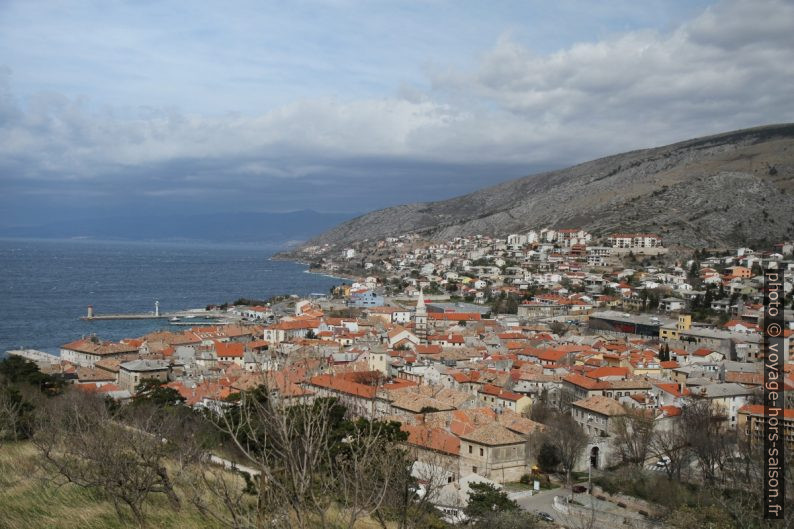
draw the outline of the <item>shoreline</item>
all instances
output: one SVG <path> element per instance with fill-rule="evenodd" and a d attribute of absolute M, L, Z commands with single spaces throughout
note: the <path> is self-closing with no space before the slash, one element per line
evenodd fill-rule
<path fill-rule="evenodd" d="M 161 317 L 177 312 L 205 317 L 206 305 L 231 304 L 238 298 L 265 299 L 287 293 L 306 298 L 313 293 L 328 293 L 329 289 L 352 279 L 328 271 L 310 269 L 309 264 L 291 259 L 274 259 L 286 263 L 268 262 L 273 253 L 241 248 L 239 259 L 236 252 L 232 256 L 232 268 L 217 272 L 218 282 L 209 285 L 194 279 L 195 270 L 218 269 L 214 263 L 227 261 L 228 249 L 215 246 L 183 250 L 183 245 L 161 245 L 64 241 L 5 240 L 0 245 L 9 249 L 3 256 L 11 271 L 18 270 L 22 273 L 29 260 L 44 270 L 50 265 L 39 265 L 51 259 L 71 259 L 75 262 L 90 264 L 88 273 L 80 266 L 56 277 L 45 287 L 31 279 L 31 292 L 16 287 L 9 290 L 4 321 L 0 327 L 0 358 L 9 350 L 34 349 L 57 355 L 61 344 L 95 333 L 102 339 L 113 341 L 126 338 L 133 338 L 164 329 L 179 332 L 185 329 L 173 326 L 165 318 L 151 319 L 152 303 L 158 299 L 161 303 Z M 171 282 L 162 280 L 160 274 L 150 278 L 127 263 L 127 255 L 136 255 L 137 262 L 156 263 L 165 262 L 173 274 L 180 274 Z M 132 269 L 136 293 L 128 301 L 118 300 L 111 294 L 113 289 L 131 289 L 121 277 Z M 94 277 L 95 260 L 107 257 L 115 268 Z M 16 323 L 38 321 L 46 317 L 47 325 L 41 328 Z M 90 320 L 84 319 L 87 305 L 93 305 L 97 317 Z M 30 307 L 46 302 L 49 309 L 43 316 Z M 76 284 L 67 297 L 62 281 Z M 23 312 L 12 311 L 11 307 L 19 304 L 28 306 Z M 124 319 L 105 319 L 108 314 L 120 314 Z M 146 318 L 128 319 L 129 314 L 143 314 Z M 201 323 L 182 320 L 186 323 Z"/>
<path fill-rule="evenodd" d="M 291 262 L 308 267 L 304 272 L 331 278 L 336 279 L 354 282 L 362 281 L 363 277 L 345 273 L 343 272 L 335 273 L 319 268 L 312 268 L 311 263 L 305 260 L 295 257 L 279 254 L 275 254 L 267 259 L 285 262 Z"/>

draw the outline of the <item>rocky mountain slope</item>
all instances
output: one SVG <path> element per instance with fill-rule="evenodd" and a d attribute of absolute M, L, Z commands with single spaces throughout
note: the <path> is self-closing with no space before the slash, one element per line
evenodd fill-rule
<path fill-rule="evenodd" d="M 529 176 L 444 201 L 403 205 L 372 212 L 343 223 L 311 241 L 307 245 L 328 243 L 337 246 L 356 241 L 407 233 L 418 233 L 428 238 L 442 240 L 473 234 L 501 236 L 534 228 L 552 227 L 585 228 L 597 234 L 606 234 L 616 231 L 648 231 L 660 233 L 667 243 L 691 246 L 748 244 L 794 238 L 794 123 L 753 128 L 685 141 L 667 146 L 618 154 L 563 169 Z"/>

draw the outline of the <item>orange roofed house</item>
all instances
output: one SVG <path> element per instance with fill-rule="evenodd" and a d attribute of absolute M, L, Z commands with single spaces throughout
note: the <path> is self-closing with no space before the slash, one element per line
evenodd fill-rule
<path fill-rule="evenodd" d="M 264 328 L 263 340 L 276 344 L 290 340 L 295 337 L 302 338 L 306 336 L 310 331 L 317 332 L 320 326 L 321 321 L 317 319 L 298 319 L 300 320 L 282 321 Z"/>
<path fill-rule="evenodd" d="M 60 347 L 60 356 L 62 360 L 86 367 L 93 367 L 95 363 L 103 359 L 120 357 L 134 353 L 138 353 L 138 347 L 134 344 L 107 342 L 103 342 L 95 338 L 77 340 L 66 344 Z"/>
<path fill-rule="evenodd" d="M 509 391 L 495 385 L 489 384 L 483 384 L 479 391 L 479 399 L 483 404 L 505 408 L 520 414 L 532 405 L 532 399 L 524 395 Z"/>
<path fill-rule="evenodd" d="M 424 414 L 417 424 L 402 426 L 409 434 L 408 444 L 418 449 L 417 458 L 428 464 L 436 464 L 441 459 L 450 476 L 457 473 L 457 479 L 475 474 L 500 483 L 516 481 L 530 469 L 529 435 L 538 430 L 542 430 L 543 426 L 508 410 L 499 412 L 487 407 Z M 452 471 L 456 464 L 457 472 Z"/>
<path fill-rule="evenodd" d="M 377 382 L 381 380 L 382 374 L 377 371 L 355 371 L 335 374 L 324 374 L 315 376 L 310 379 L 311 389 L 316 392 L 317 397 L 335 397 L 355 415 L 366 416 L 375 416 L 377 412 L 382 411 L 377 408 L 377 395 L 378 391 Z"/>
<path fill-rule="evenodd" d="M 764 438 L 764 427 L 768 418 L 774 415 L 771 413 L 765 413 L 764 405 L 757 405 L 747 404 L 739 409 L 737 423 L 739 432 L 749 439 L 752 444 L 763 444 Z M 779 427 L 779 435 L 784 441 L 786 451 L 794 450 L 794 409 L 786 409 L 780 410 L 777 415 Z"/>

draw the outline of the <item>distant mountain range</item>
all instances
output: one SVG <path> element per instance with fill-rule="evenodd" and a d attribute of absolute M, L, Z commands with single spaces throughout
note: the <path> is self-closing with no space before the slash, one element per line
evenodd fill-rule
<path fill-rule="evenodd" d="M 300 243 L 350 218 L 353 214 L 335 213 L 322 213 L 310 210 L 283 213 L 251 212 L 200 214 L 194 215 L 124 216 L 86 220 L 75 220 L 31 226 L 0 227 L 0 237 L 60 239 L 79 238 L 142 241 L 190 241 L 236 243 L 262 243 L 276 247 L 283 247 Z"/>
<path fill-rule="evenodd" d="M 613 232 L 654 232 L 662 235 L 667 244 L 690 246 L 719 246 L 771 242 L 794 238 L 794 124 L 778 124 L 736 131 L 682 142 L 671 145 L 610 156 L 563 169 L 528 176 L 444 201 L 396 206 L 372 212 L 345 222 L 310 241 L 307 245 L 327 243 L 338 246 L 361 240 L 413 233 L 437 240 L 477 234 L 501 236 L 534 228 L 585 228 L 601 236 Z"/>

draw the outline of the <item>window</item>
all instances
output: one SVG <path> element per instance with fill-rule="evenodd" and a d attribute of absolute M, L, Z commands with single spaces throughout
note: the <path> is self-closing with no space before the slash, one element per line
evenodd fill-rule
<path fill-rule="evenodd" d="M 477 466 L 472 466 L 472 471 L 473 473 L 477 473 Z"/>
<path fill-rule="evenodd" d="M 484 449 L 482 448 L 480 448 L 479 451 L 481 457 L 484 456 Z"/>
<path fill-rule="evenodd" d="M 473 450 L 471 449 L 473 448 L 472 445 L 468 445 L 468 452 L 471 454 Z"/>

